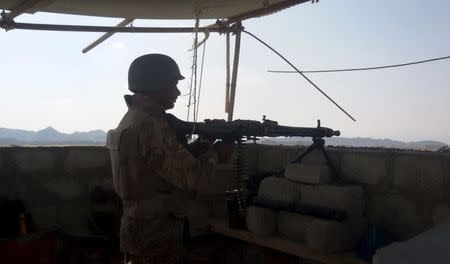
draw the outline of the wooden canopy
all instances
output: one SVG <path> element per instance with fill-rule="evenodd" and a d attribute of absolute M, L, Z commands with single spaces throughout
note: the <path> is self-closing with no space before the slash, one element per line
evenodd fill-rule
<path fill-rule="evenodd" d="M 0 9 L 13 11 L 25 5 L 29 8 L 25 11 L 31 13 L 42 11 L 40 12 L 45 12 L 104 17 L 113 17 L 143 19 L 191 19 L 195 18 L 206 19 L 216 19 L 245 17 L 266 15 L 310 0 L 163 0 L 95 0 L 7 0 L 0 0 Z"/>

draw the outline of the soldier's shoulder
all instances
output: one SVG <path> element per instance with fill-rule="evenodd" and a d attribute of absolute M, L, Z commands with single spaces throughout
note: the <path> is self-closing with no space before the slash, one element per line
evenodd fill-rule
<path fill-rule="evenodd" d="M 164 126 L 168 124 L 166 119 L 165 116 L 158 113 L 153 113 L 149 112 L 151 113 L 146 113 L 146 115 L 142 122 L 145 124 L 153 124 L 159 126 L 164 125 Z"/>

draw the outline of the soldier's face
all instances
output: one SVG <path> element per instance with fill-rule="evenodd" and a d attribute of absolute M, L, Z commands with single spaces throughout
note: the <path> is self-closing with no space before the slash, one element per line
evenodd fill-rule
<path fill-rule="evenodd" d="M 162 99 L 161 102 L 162 107 L 166 110 L 171 109 L 173 108 L 176 101 L 179 95 L 181 94 L 177 86 L 178 82 L 179 81 L 174 81 L 173 83 L 169 85 L 170 86 L 165 89 L 163 89 L 164 93 L 164 94 L 161 99 Z"/>

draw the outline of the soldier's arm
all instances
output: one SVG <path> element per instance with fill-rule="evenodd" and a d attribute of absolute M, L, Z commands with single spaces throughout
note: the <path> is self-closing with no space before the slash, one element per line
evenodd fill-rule
<path fill-rule="evenodd" d="M 195 190 L 198 186 L 200 180 L 206 180 L 210 178 L 214 171 L 218 159 L 217 154 L 213 149 L 208 150 L 207 152 L 197 158 L 193 156 L 189 150 L 179 142 L 172 128 L 165 122 L 152 122 L 144 128 L 140 136 L 140 145 L 144 156 L 151 167 L 155 172 L 163 177 L 166 182 L 180 189 L 191 190 Z"/>

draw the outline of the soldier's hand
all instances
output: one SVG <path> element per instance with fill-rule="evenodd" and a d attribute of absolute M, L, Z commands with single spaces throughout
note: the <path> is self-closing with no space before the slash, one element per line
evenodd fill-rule
<path fill-rule="evenodd" d="M 196 157 L 198 157 L 203 154 L 205 153 L 211 148 L 214 141 L 210 140 L 207 140 L 199 138 L 193 142 L 187 145 L 188 150 Z"/>
<path fill-rule="evenodd" d="M 225 143 L 221 141 L 219 141 L 215 143 L 213 147 L 214 149 L 217 153 L 219 158 L 219 162 L 223 163 L 228 162 L 231 158 L 233 151 L 233 144 L 229 143 Z"/>

